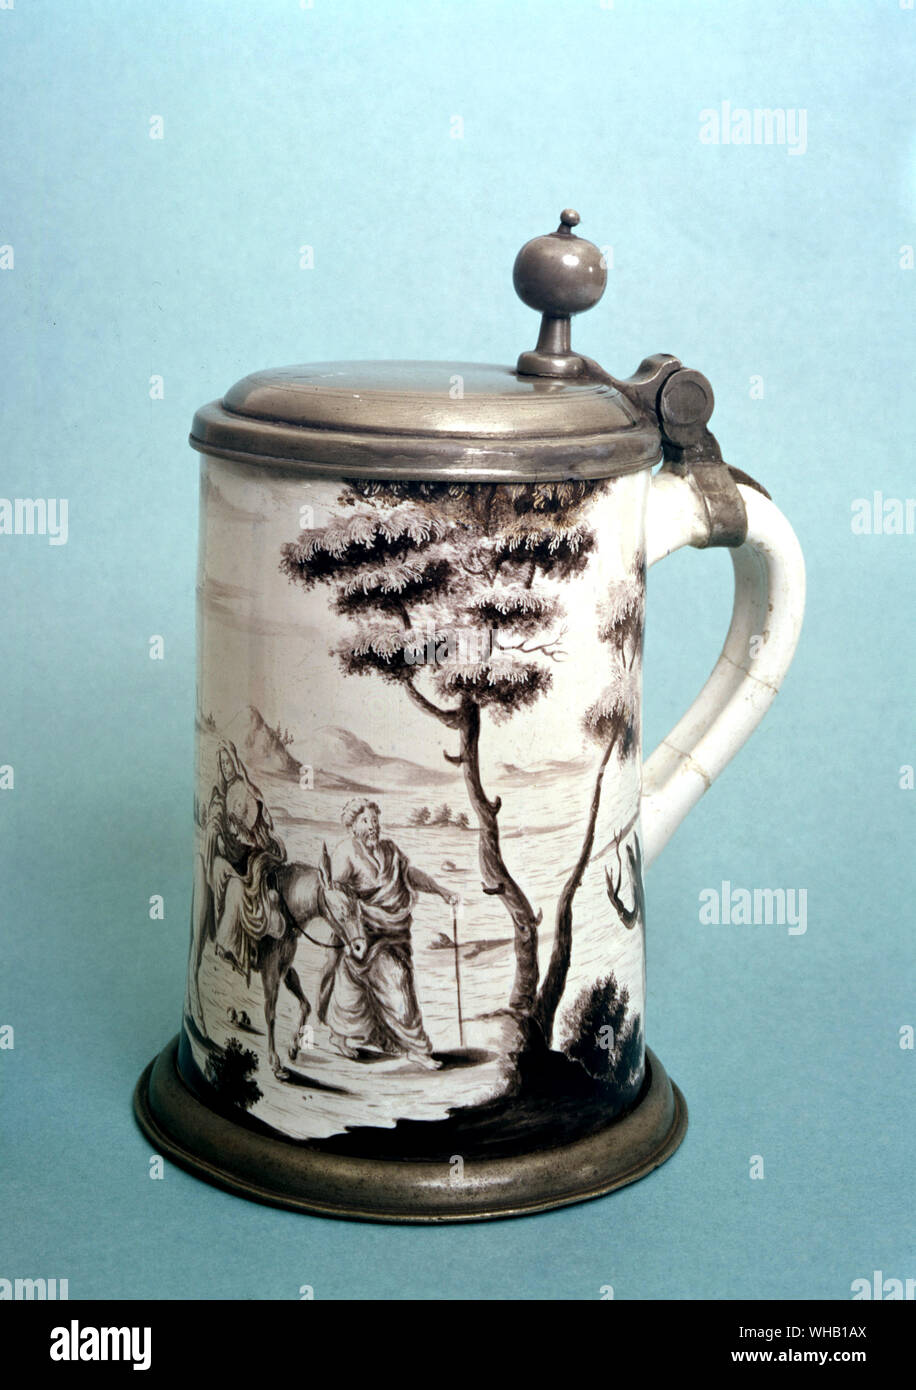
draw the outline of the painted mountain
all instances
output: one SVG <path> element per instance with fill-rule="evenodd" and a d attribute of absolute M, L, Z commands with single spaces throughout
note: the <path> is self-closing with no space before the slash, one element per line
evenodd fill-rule
<path fill-rule="evenodd" d="M 369 743 L 342 727 L 324 725 L 310 743 L 308 751 L 312 759 L 314 787 L 319 790 L 361 793 L 381 793 L 396 787 L 446 786 L 458 780 L 457 773 L 445 764 L 442 769 L 427 767 L 407 759 L 378 754 Z M 272 727 L 256 707 L 248 705 L 227 726 L 224 733 L 235 745 L 243 761 L 252 773 L 298 781 L 304 764 L 289 751 L 287 731 Z M 303 744 L 297 749 L 307 762 Z M 213 732 L 206 723 L 206 732 Z"/>
<path fill-rule="evenodd" d="M 225 734 L 235 745 L 242 760 L 250 770 L 298 780 L 301 768 L 300 764 L 290 753 L 281 730 L 272 728 L 255 706 L 248 706 L 237 715 L 225 729 Z"/>
<path fill-rule="evenodd" d="M 502 762 L 499 765 L 499 784 L 517 787 L 539 784 L 550 784 L 559 780 L 586 774 L 594 775 L 594 759 L 584 754 L 576 758 L 567 760 L 548 759 L 533 763 L 524 768 L 512 763 Z"/>
<path fill-rule="evenodd" d="M 450 785 L 459 780 L 458 772 L 444 762 L 442 769 L 428 767 L 404 758 L 379 754 L 364 740 L 345 729 L 337 726 L 323 726 L 318 733 L 322 767 L 315 775 L 328 776 L 324 769 L 329 765 L 334 768 L 338 776 L 357 779 L 372 786 L 364 789 L 381 790 L 396 787 L 408 787 Z"/>

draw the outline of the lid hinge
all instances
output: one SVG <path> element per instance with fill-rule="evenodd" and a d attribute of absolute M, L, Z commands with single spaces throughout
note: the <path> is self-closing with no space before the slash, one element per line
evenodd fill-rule
<path fill-rule="evenodd" d="M 708 379 L 696 370 L 685 368 L 677 358 L 667 354 L 656 354 L 645 359 L 631 378 L 617 380 L 591 359 L 585 359 L 588 376 L 615 386 L 642 415 L 654 421 L 662 437 L 664 469 L 675 474 L 688 476 L 701 495 L 710 526 L 703 547 L 742 545 L 747 536 L 747 514 L 737 484 L 747 485 L 769 496 L 765 489 L 746 474 L 723 462 L 719 444 L 707 425 L 714 409 L 714 395 Z"/>

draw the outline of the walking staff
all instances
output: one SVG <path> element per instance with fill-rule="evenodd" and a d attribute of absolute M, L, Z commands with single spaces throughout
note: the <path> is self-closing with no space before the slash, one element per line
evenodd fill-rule
<path fill-rule="evenodd" d="M 455 972 L 459 1034 L 459 1044 L 463 1049 L 464 1043 L 459 960 L 458 925 L 458 910 L 456 902 L 452 904 L 453 943 L 455 962 Z"/>

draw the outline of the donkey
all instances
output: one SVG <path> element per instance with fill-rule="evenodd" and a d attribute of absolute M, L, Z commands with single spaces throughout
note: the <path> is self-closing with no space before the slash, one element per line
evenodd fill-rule
<path fill-rule="evenodd" d="M 311 1008 L 293 964 L 299 936 L 308 936 L 305 928 L 311 918 L 323 918 L 336 938 L 330 949 L 346 951 L 361 961 L 369 946 L 363 930 L 359 900 L 339 884 L 334 884 L 327 844 L 323 844 L 320 864 L 316 867 L 297 862 L 281 864 L 272 874 L 286 928 L 280 938 L 266 935 L 257 942 L 252 964 L 262 981 L 269 1062 L 275 1076 L 282 1081 L 291 1075 L 281 1063 L 275 1043 L 275 1022 L 279 988 L 281 981 L 299 1003 L 299 1016 L 289 1048 L 289 1060 L 296 1061 Z M 206 943 L 217 938 L 213 893 L 206 875 L 202 855 L 197 856 L 192 897 L 192 951 L 194 955 L 189 988 L 202 1020 L 204 1015 L 199 986 L 200 967 Z M 330 993 L 336 963 L 332 960 L 324 971 L 320 987 L 319 1016 L 323 1014 Z"/>

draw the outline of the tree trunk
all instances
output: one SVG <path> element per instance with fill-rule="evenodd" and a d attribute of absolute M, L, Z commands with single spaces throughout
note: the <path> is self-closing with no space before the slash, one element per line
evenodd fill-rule
<path fill-rule="evenodd" d="M 460 760 L 470 801 L 479 824 L 479 859 L 484 892 L 501 898 L 514 926 L 516 969 L 509 1007 L 521 1015 L 531 1015 L 536 1003 L 538 979 L 537 929 L 542 916 L 536 916 L 526 896 L 509 872 L 502 856 L 498 820 L 501 802 L 498 797 L 491 801 L 487 796 L 481 783 L 479 759 L 480 710 L 474 701 L 466 701 L 462 707 Z"/>
<path fill-rule="evenodd" d="M 405 685 L 408 695 L 418 707 L 458 733 L 460 737 L 460 753 L 456 756 L 445 753 L 446 760 L 462 767 L 469 800 L 479 825 L 479 859 L 485 893 L 502 898 L 513 925 L 516 967 L 509 1007 L 523 1022 L 522 1033 L 526 1046 L 534 1046 L 538 1040 L 531 1026 L 536 1003 L 539 973 L 537 944 L 541 913 L 536 914 L 526 896 L 510 873 L 502 857 L 498 822 L 501 800 L 497 797 L 491 801 L 484 790 L 481 780 L 479 760 L 480 708 L 472 699 L 464 698 L 459 708 L 442 708 L 426 698 L 409 680 Z"/>
<path fill-rule="evenodd" d="M 571 959 L 573 903 L 589 860 L 593 844 L 605 770 L 615 743 L 612 739 L 603 753 L 596 777 L 585 834 L 578 859 L 562 890 L 557 906 L 555 935 L 549 965 L 537 1003 L 535 1016 L 546 1042 L 550 1045 L 556 1015 L 565 987 Z"/>
<path fill-rule="evenodd" d="M 635 839 L 635 849 L 631 846 L 627 846 L 627 856 L 634 896 L 634 904 L 632 908 L 627 908 L 621 896 L 622 878 L 622 866 L 619 852 L 620 842 L 625 837 L 622 831 L 617 840 L 617 855 L 619 870 L 616 883 L 611 877 L 609 870 L 605 868 L 607 895 L 625 928 L 631 929 L 637 925 L 645 923 L 645 897 L 642 870 L 642 856 L 639 838 Z"/>

